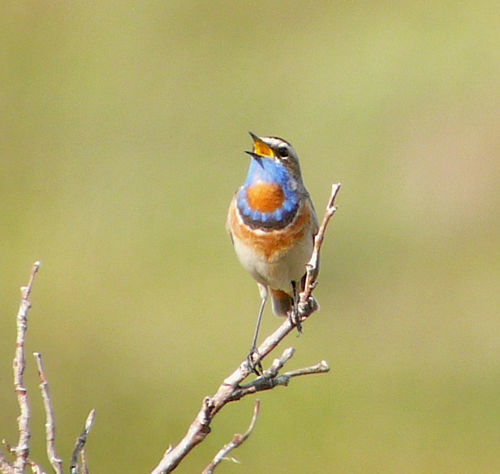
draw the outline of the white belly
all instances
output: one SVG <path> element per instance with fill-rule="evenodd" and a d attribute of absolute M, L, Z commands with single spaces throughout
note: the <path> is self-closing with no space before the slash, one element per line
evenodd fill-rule
<path fill-rule="evenodd" d="M 305 232 L 303 238 L 298 241 L 286 251 L 276 255 L 274 259 L 269 260 L 263 255 L 257 254 L 254 249 L 249 246 L 236 237 L 234 240 L 234 245 L 236 253 L 242 265 L 253 277 L 256 281 L 273 289 L 280 289 L 290 294 L 291 288 L 291 281 L 299 281 L 306 271 L 305 266 L 311 256 L 313 244 L 313 237 L 311 233 Z"/>

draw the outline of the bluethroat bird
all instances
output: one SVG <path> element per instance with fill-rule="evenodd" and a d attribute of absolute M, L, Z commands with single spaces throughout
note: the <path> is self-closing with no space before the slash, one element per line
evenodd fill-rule
<path fill-rule="evenodd" d="M 318 219 L 308 192 L 303 183 L 297 154 L 291 144 L 283 139 L 275 137 L 260 137 L 250 132 L 253 142 L 253 151 L 246 151 L 252 158 L 245 183 L 237 191 L 231 202 L 226 225 L 229 232 L 237 255 L 241 263 L 257 282 L 261 300 L 256 326 L 248 359 L 249 365 L 257 375 L 262 368 L 259 362 L 257 369 L 253 362 L 262 314 L 270 292 L 273 311 L 278 316 L 288 316 L 300 332 L 300 320 L 297 309 L 298 295 L 304 283 L 305 266 L 312 254 L 314 237 L 318 230 Z"/>

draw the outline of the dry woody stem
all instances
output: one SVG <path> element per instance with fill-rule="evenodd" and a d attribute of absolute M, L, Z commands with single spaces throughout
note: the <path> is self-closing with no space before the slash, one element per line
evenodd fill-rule
<path fill-rule="evenodd" d="M 57 456 L 55 444 L 55 433 L 56 433 L 54 416 L 51 399 L 50 397 L 49 386 L 45 373 L 41 354 L 35 351 L 34 356 L 36 361 L 40 383 L 40 388 L 44 404 L 44 407 L 46 415 L 46 422 L 45 426 L 46 430 L 46 449 L 48 458 L 56 474 L 63 474 L 62 463 L 62 459 Z"/>
<path fill-rule="evenodd" d="M 153 469 L 152 474 L 160 474 L 172 472 L 194 447 L 204 440 L 211 430 L 210 425 L 216 414 L 228 403 L 257 392 L 271 389 L 277 386 L 286 386 L 292 378 L 302 375 L 316 374 L 328 372 L 329 368 L 324 360 L 313 366 L 285 373 L 280 376 L 279 372 L 294 354 L 294 348 L 286 349 L 281 357 L 275 360 L 269 369 L 248 385 L 240 385 L 252 372 L 247 360 L 243 361 L 235 371 L 226 378 L 212 397 L 205 397 L 199 411 L 183 439 L 176 446 L 169 446 L 159 464 Z M 329 221 L 336 211 L 335 200 L 340 189 L 341 184 L 334 184 L 326 209 L 325 215 L 315 238 L 312 256 L 306 267 L 306 281 L 304 290 L 300 293 L 299 304 L 299 312 L 301 321 L 305 321 L 317 308 L 309 302 L 312 292 L 316 286 L 319 272 L 319 261 L 321 247 Z M 297 325 L 288 317 L 284 322 L 269 336 L 260 345 L 254 358 L 254 364 L 259 364 Z"/>
<path fill-rule="evenodd" d="M 83 472 L 87 472 L 86 458 L 84 448 L 90 431 L 94 423 L 95 419 L 95 409 L 92 409 L 87 417 L 84 427 L 80 435 L 77 439 L 71 460 L 70 469 L 70 474 L 78 474 L 79 472 L 78 458 L 80 455 L 81 461 L 81 469 Z"/>
<path fill-rule="evenodd" d="M 11 447 L 7 440 L 3 439 L 2 443 L 8 453 L 14 457 L 14 461 L 10 462 L 0 450 L 0 474 L 24 474 L 28 466 L 34 474 L 46 474 L 42 467 L 29 457 L 31 436 L 30 429 L 30 409 L 27 390 L 24 384 L 24 373 L 26 365 L 25 351 L 26 337 L 28 325 L 28 312 L 31 306 L 29 299 L 32 290 L 35 277 L 40 267 L 40 262 L 35 262 L 33 266 L 27 286 L 21 288 L 21 301 L 17 316 L 17 330 L 16 347 L 13 367 L 14 385 L 20 412 L 18 419 L 19 440 L 16 446 Z M 41 354 L 35 351 L 34 355 L 38 371 L 41 392 L 46 419 L 45 427 L 46 435 L 46 449 L 48 458 L 55 474 L 63 474 L 62 459 L 56 454 L 56 434 L 55 419 L 50 395 L 49 386 L 44 367 Z M 92 411 L 88 418 L 84 432 L 78 439 L 75 458 L 82 452 L 96 412 Z M 72 464 L 72 473 L 87 473 L 85 458 L 81 454 L 81 466 Z"/>
<path fill-rule="evenodd" d="M 308 367 L 281 373 L 282 369 L 294 355 L 295 349 L 291 347 L 284 350 L 259 377 L 247 384 L 242 383 L 252 372 L 252 368 L 246 359 L 224 380 L 213 396 L 204 398 L 200 409 L 184 437 L 179 443 L 167 449 L 158 465 L 153 469 L 152 474 L 168 473 L 174 470 L 193 448 L 205 439 L 211 430 L 210 426 L 213 419 L 222 408 L 227 404 L 253 394 L 280 386 L 287 386 L 292 379 L 299 376 L 325 373 L 330 370 L 325 360 Z M 27 390 L 23 380 L 26 363 L 25 352 L 26 335 L 28 326 L 28 313 L 31 306 L 29 299 L 35 278 L 40 266 L 39 262 L 34 263 L 27 286 L 21 288 L 21 301 L 17 316 L 17 329 L 16 346 L 13 368 L 14 387 L 19 407 L 18 427 L 19 437 L 17 444 L 11 447 L 5 439 L 2 443 L 6 449 L 6 455 L 14 457 L 12 462 L 0 449 L 0 474 L 24 474 L 29 466 L 33 473 L 46 474 L 42 467 L 30 458 L 30 409 Z M 314 241 L 313 253 L 306 267 L 306 276 L 305 287 L 299 296 L 298 311 L 299 318 L 295 321 L 287 317 L 280 326 L 260 344 L 253 359 L 253 364 L 260 364 L 278 345 L 285 337 L 316 311 L 317 307 L 311 297 L 318 280 L 321 247 L 329 221 L 336 211 L 335 200 L 340 188 L 340 184 L 334 184 L 324 217 Z M 35 351 L 34 355 L 37 366 L 46 419 L 46 449 L 48 458 L 55 474 L 63 474 L 63 463 L 56 451 L 56 426 L 49 388 L 41 354 Z M 85 449 L 89 433 L 95 420 L 95 410 L 91 410 L 80 435 L 77 439 L 72 455 L 69 470 L 71 474 L 88 474 Z M 243 435 L 235 434 L 232 440 L 221 449 L 206 468 L 204 473 L 211 473 L 230 453 L 248 439 L 256 424 L 260 405 L 257 401 L 249 428 Z"/>
<path fill-rule="evenodd" d="M 17 316 L 17 329 L 16 350 L 13 363 L 14 379 L 14 385 L 20 411 L 18 419 L 19 439 L 15 448 L 16 458 L 14 464 L 14 472 L 19 473 L 23 473 L 27 464 L 29 455 L 30 439 L 31 435 L 29 426 L 30 412 L 27 390 L 24 385 L 25 357 L 25 343 L 28 321 L 28 312 L 31 306 L 29 299 L 34 281 L 36 275 L 40 266 L 40 262 L 35 262 L 32 269 L 27 287 L 21 287 L 21 302 Z"/>
<path fill-rule="evenodd" d="M 226 459 L 238 462 L 235 458 L 227 458 L 227 455 L 233 450 L 239 447 L 246 441 L 253 431 L 254 427 L 255 427 L 260 409 L 260 401 L 257 399 L 254 408 L 253 416 L 248 429 L 243 435 L 236 433 L 231 441 L 222 448 L 216 455 L 210 463 L 204 470 L 201 474 L 212 474 L 214 471 L 216 466 Z"/>

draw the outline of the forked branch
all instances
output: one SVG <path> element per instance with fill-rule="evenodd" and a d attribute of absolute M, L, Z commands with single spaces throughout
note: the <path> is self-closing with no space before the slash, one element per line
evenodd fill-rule
<path fill-rule="evenodd" d="M 262 390 L 268 390 L 280 385 L 287 385 L 292 378 L 296 376 L 328 372 L 329 368 L 327 363 L 323 361 L 313 366 L 279 375 L 279 371 L 294 354 L 294 348 L 288 348 L 283 354 L 281 358 L 275 360 L 271 367 L 251 383 L 246 385 L 240 385 L 252 372 L 247 360 L 243 361 L 235 371 L 226 378 L 212 397 L 205 397 L 202 406 L 183 439 L 176 446 L 169 446 L 159 464 L 153 469 L 152 474 L 160 474 L 172 472 L 194 447 L 204 440 L 210 432 L 210 424 L 217 413 L 228 403 Z M 316 286 L 319 272 L 319 260 L 321 248 L 328 223 L 336 211 L 335 200 L 341 185 L 335 184 L 332 189 L 323 220 L 315 238 L 312 256 L 306 267 L 306 279 L 305 286 L 299 297 L 299 308 L 300 320 L 304 321 L 318 308 L 310 302 L 312 292 Z M 277 347 L 280 342 L 294 329 L 295 325 L 291 318 L 286 318 L 284 322 L 269 336 L 261 343 L 254 358 L 254 364 L 258 363 Z"/>
<path fill-rule="evenodd" d="M 46 474 L 41 466 L 29 457 L 31 435 L 30 430 L 30 409 L 27 390 L 24 384 L 24 373 L 26 365 L 25 352 L 26 337 L 28 325 L 28 312 L 31 306 L 29 299 L 32 290 L 35 277 L 40 267 L 40 262 L 35 262 L 33 266 L 27 286 L 21 287 L 21 301 L 17 316 L 17 330 L 16 347 L 13 365 L 14 385 L 20 412 L 18 419 L 19 440 L 16 446 L 10 446 L 5 438 L 1 441 L 7 452 L 15 458 L 11 463 L 0 450 L 0 474 L 24 474 L 28 466 L 34 474 Z M 37 366 L 46 419 L 46 447 L 49 460 L 56 474 L 63 474 L 62 461 L 57 455 L 55 445 L 56 437 L 55 422 L 48 382 L 40 353 L 35 351 L 34 355 Z M 82 450 L 94 417 L 93 409 L 87 420 L 86 428 L 80 437 L 75 450 L 77 457 Z M 82 473 L 86 471 L 85 462 L 82 455 Z M 79 472 L 77 467 L 70 472 L 74 473 Z"/>
<path fill-rule="evenodd" d="M 260 400 L 256 400 L 253 414 L 251 422 L 246 432 L 242 435 L 238 433 L 234 435 L 232 440 L 221 449 L 210 463 L 204 470 L 201 474 L 212 474 L 214 471 L 216 466 L 225 459 L 228 459 L 237 462 L 236 458 L 229 458 L 227 457 L 230 452 L 235 449 L 242 445 L 248 438 L 251 434 L 256 424 L 257 419 L 260 409 Z"/>
<path fill-rule="evenodd" d="M 78 474 L 79 468 L 78 458 L 80 455 L 81 461 L 81 468 L 83 472 L 87 472 L 87 468 L 86 461 L 85 452 L 84 448 L 90 431 L 94 423 L 95 419 L 95 409 L 92 409 L 87 417 L 84 427 L 80 435 L 77 439 L 71 460 L 70 469 L 70 474 Z"/>

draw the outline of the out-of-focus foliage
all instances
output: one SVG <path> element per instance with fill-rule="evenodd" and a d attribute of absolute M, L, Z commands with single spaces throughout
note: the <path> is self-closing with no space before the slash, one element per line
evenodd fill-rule
<path fill-rule="evenodd" d="M 203 400 L 247 353 L 258 305 L 256 285 L 238 264 L 223 226 L 230 197 L 247 172 L 248 130 L 291 140 L 300 155 L 306 183 L 321 215 L 332 182 L 342 181 L 337 213 L 327 234 L 320 285 L 316 293 L 322 308 L 305 327 L 304 335 L 287 341 L 298 349 L 290 368 L 328 360 L 333 369 L 329 375 L 295 380 L 288 388 L 262 394 L 261 416 L 254 434 L 236 454 L 243 465 L 226 464 L 220 472 L 479 473 L 499 471 L 500 418 L 499 225 L 499 2 L 266 2 L 179 1 L 123 2 L 3 2 L 0 8 L 0 338 L 0 435 L 15 443 L 17 408 L 11 380 L 19 286 L 26 282 L 33 260 L 44 262 L 33 292 L 27 350 L 43 352 L 57 418 L 59 453 L 67 459 L 89 408 L 97 408 L 97 420 L 87 447 L 92 473 L 147 472 L 158 462 L 166 446 L 179 440 Z M 247 428 L 254 400 L 248 399 L 223 410 L 206 442 L 195 450 L 179 472 L 198 472 L 234 432 Z M 45 459 L 43 417 L 33 360 L 28 359 L 27 379 L 33 411 L 33 458 Z M 267 310 L 263 335 L 279 323 Z"/>

